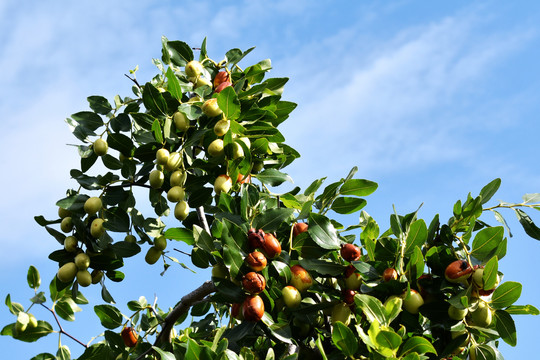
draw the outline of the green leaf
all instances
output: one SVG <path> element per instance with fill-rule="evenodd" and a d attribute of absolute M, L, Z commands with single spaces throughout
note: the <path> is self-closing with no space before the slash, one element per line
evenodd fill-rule
<path fill-rule="evenodd" d="M 195 240 L 194 238 L 193 231 L 190 230 L 186 228 L 169 228 L 165 231 L 164 236 L 168 239 L 179 241 L 181 241 L 191 246 L 195 244 Z"/>
<path fill-rule="evenodd" d="M 308 220 L 309 223 L 308 232 L 310 236 L 314 241 L 318 245 L 324 249 L 340 249 L 341 242 L 339 238 L 336 230 L 329 219 L 325 216 L 314 213 L 310 213 Z"/>
<path fill-rule="evenodd" d="M 373 193 L 377 189 L 378 185 L 377 183 L 368 180 L 360 179 L 351 179 L 346 181 L 340 189 L 340 194 L 345 195 L 367 196 Z"/>
<path fill-rule="evenodd" d="M 165 41 L 164 44 L 164 50 L 167 51 L 171 62 L 175 65 L 180 66 L 184 66 L 190 61 L 194 59 L 193 52 L 191 48 L 187 43 L 180 41 Z M 164 60 L 167 64 L 169 62 Z"/>
<path fill-rule="evenodd" d="M 87 99 L 89 103 L 90 108 L 95 111 L 95 112 L 100 114 L 105 115 L 112 111 L 112 107 L 108 100 L 105 98 L 101 96 L 89 96 Z"/>
<path fill-rule="evenodd" d="M 357 294 L 355 297 L 355 303 L 363 312 L 370 323 L 375 321 L 382 325 L 387 325 L 386 312 L 380 300 L 372 296 L 364 294 Z"/>
<path fill-rule="evenodd" d="M 514 321 L 508 312 L 501 310 L 497 310 L 495 313 L 496 323 L 496 327 L 497 331 L 501 337 L 505 342 L 511 346 L 516 346 L 517 342 L 517 336 L 516 329 Z"/>
<path fill-rule="evenodd" d="M 93 308 L 95 312 L 99 318 L 102 325 L 106 328 L 111 330 L 120 327 L 122 324 L 122 315 L 120 311 L 116 307 L 109 305 L 97 305 Z"/>
<path fill-rule="evenodd" d="M 412 223 L 407 234 L 405 252 L 406 255 L 410 255 L 414 250 L 417 247 L 421 248 L 424 243 L 425 243 L 427 239 L 428 231 L 427 226 L 423 219 L 421 219 Z"/>
<path fill-rule="evenodd" d="M 125 241 L 121 241 L 119 242 L 115 242 L 115 243 L 111 245 L 111 247 L 115 254 L 120 257 L 130 257 L 135 255 L 139 253 L 141 250 L 140 246 L 138 244 Z"/>
<path fill-rule="evenodd" d="M 131 139 L 125 135 L 118 133 L 109 133 L 107 140 L 109 147 L 116 150 L 125 155 L 131 154 L 131 151 L 134 146 Z"/>
<path fill-rule="evenodd" d="M 404 345 L 401 351 L 401 357 L 410 353 L 416 353 L 420 354 L 431 353 L 437 355 L 437 353 L 430 341 L 422 337 L 415 336 L 408 339 Z"/>
<path fill-rule="evenodd" d="M 330 260 L 318 259 L 301 259 L 300 264 L 303 268 L 309 271 L 313 271 L 318 273 L 322 275 L 326 275 L 337 276 L 343 274 L 344 270 L 343 265 L 342 265 Z"/>
<path fill-rule="evenodd" d="M 283 222 L 291 220 L 295 209 L 285 208 L 273 208 L 259 214 L 255 217 L 253 223 L 253 227 L 257 229 L 262 229 L 266 232 L 276 231 Z"/>
<path fill-rule="evenodd" d="M 84 127 L 93 131 L 104 125 L 102 118 L 94 112 L 87 111 L 83 111 L 71 115 L 71 118 Z"/>
<path fill-rule="evenodd" d="M 376 337 L 376 341 L 379 346 L 390 349 L 395 353 L 400 346 L 402 342 L 402 338 L 398 334 L 393 331 L 385 330 L 381 330 Z"/>
<path fill-rule="evenodd" d="M 520 209 L 514 209 L 518 218 L 519 221 L 526 233 L 531 237 L 537 240 L 540 240 L 540 228 L 537 227 L 529 216 L 524 212 Z"/>
<path fill-rule="evenodd" d="M 126 132 L 131 130 L 131 121 L 128 115 L 124 113 L 121 113 L 111 119 L 110 121 L 110 125 L 114 132 Z"/>
<path fill-rule="evenodd" d="M 58 360 L 69 360 L 71 359 L 71 355 L 70 351 L 68 347 L 64 345 L 63 345 L 58 348 L 58 350 L 56 356 Z"/>
<path fill-rule="evenodd" d="M 496 227 L 489 227 L 482 230 L 477 233 L 473 241 L 471 255 L 481 261 L 484 261 L 492 257 L 493 253 L 497 248 L 503 239 L 504 235 L 504 229 L 501 225 Z"/>
<path fill-rule="evenodd" d="M 175 360 L 175 356 L 171 353 L 163 350 L 155 346 L 152 346 L 152 349 L 159 354 L 161 360 Z M 190 351 L 190 347 L 191 349 L 194 347 L 190 346 L 194 341 L 190 339 L 189 338 L 188 348 L 185 359 L 200 359 L 197 357 L 192 357 L 192 353 Z"/>
<path fill-rule="evenodd" d="M 53 355 L 49 353 L 42 353 L 37 355 L 30 359 L 33 360 L 56 360 L 56 357 Z"/>
<path fill-rule="evenodd" d="M 152 125 L 152 130 L 155 140 L 159 143 L 163 143 L 163 136 L 160 123 L 158 119 L 156 119 Z"/>
<path fill-rule="evenodd" d="M 498 269 L 498 260 L 497 256 L 495 256 L 489 260 L 486 264 L 484 269 L 482 278 L 483 280 L 484 286 L 484 290 L 490 290 L 494 288 L 496 286 L 498 274 L 497 275 Z"/>
<path fill-rule="evenodd" d="M 481 189 L 479 196 L 480 195 L 482 199 L 481 202 L 482 205 L 488 202 L 493 196 L 497 191 L 499 188 L 501 183 L 501 179 L 497 178 L 492 181 Z"/>
<path fill-rule="evenodd" d="M 232 86 L 227 87 L 220 92 L 217 98 L 217 100 L 219 107 L 223 112 L 226 118 L 230 120 L 235 120 L 239 117 L 241 112 L 240 105 L 237 95 Z"/>
<path fill-rule="evenodd" d="M 167 115 L 167 104 L 161 93 L 149 82 L 144 85 L 143 94 L 143 102 L 145 107 L 152 113 L 157 116 Z"/>
<path fill-rule="evenodd" d="M 266 169 L 260 173 L 255 176 L 260 181 L 265 184 L 269 184 L 271 186 L 277 186 L 281 185 L 285 181 L 293 182 L 291 177 L 287 174 L 281 172 L 275 169 Z"/>
<path fill-rule="evenodd" d="M 332 204 L 331 209 L 337 213 L 342 214 L 350 214 L 358 211 L 364 207 L 367 203 L 367 201 L 363 199 L 359 198 L 349 197 L 338 197 Z"/>
<path fill-rule="evenodd" d="M 332 341 L 341 352 L 346 356 L 351 356 L 355 354 L 358 348 L 358 341 L 352 330 L 339 321 L 334 324 L 332 331 Z"/>
<path fill-rule="evenodd" d="M 540 315 L 540 310 L 538 310 L 535 306 L 531 305 L 512 305 L 505 309 L 506 312 L 510 314 L 517 315 Z"/>
<path fill-rule="evenodd" d="M 166 72 L 166 76 L 168 81 L 168 85 L 167 89 L 171 94 L 174 98 L 180 100 L 182 97 L 182 90 L 179 82 L 178 79 L 174 73 L 174 71 L 169 67 Z"/>
<path fill-rule="evenodd" d="M 38 320 L 38 326 L 34 328 L 27 327 L 25 331 L 21 333 L 17 333 L 13 331 L 15 324 L 10 324 L 6 326 L 2 329 L 1 334 L 4 335 L 13 336 L 13 338 L 24 342 L 34 342 L 43 337 L 53 332 L 52 326 L 48 323 L 44 321 Z"/>
<path fill-rule="evenodd" d="M 106 221 L 103 225 L 107 230 L 115 232 L 128 232 L 130 229 L 130 220 L 129 216 L 124 209 L 118 207 L 114 207 L 105 210 L 104 213 Z"/>
<path fill-rule="evenodd" d="M 470 352 L 474 352 L 475 356 L 474 354 L 475 359 L 482 360 L 496 360 L 497 356 L 495 352 L 492 347 L 483 344 L 483 345 L 476 346 L 471 346 L 470 351 Z"/>
<path fill-rule="evenodd" d="M 69 299 L 64 299 L 59 301 L 55 304 L 54 309 L 58 316 L 67 321 L 72 321 L 76 320 L 74 315 L 75 311 L 74 308 L 80 310 L 76 305 L 71 298 L 67 298 Z"/>
<path fill-rule="evenodd" d="M 230 230 L 235 225 L 225 220 L 222 233 L 222 241 L 224 242 L 223 249 L 223 258 L 225 263 L 230 269 L 231 278 L 235 278 L 239 272 L 244 262 L 245 254 L 241 248 L 238 244 L 239 240 L 234 237 Z"/>
<path fill-rule="evenodd" d="M 493 292 L 491 300 L 491 307 L 495 309 L 502 309 L 513 304 L 514 302 L 518 300 L 521 294 L 522 289 L 522 285 L 517 282 L 510 282 L 510 281 L 502 284 Z"/>
<path fill-rule="evenodd" d="M 32 266 L 29 267 L 27 275 L 27 280 L 29 287 L 34 289 L 35 290 L 36 290 L 40 287 L 41 281 L 40 275 L 37 269 L 37 268 L 32 265 Z"/>

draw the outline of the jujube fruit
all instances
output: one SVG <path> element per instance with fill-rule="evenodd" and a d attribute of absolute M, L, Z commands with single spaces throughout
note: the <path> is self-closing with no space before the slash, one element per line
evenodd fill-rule
<path fill-rule="evenodd" d="M 73 236 L 67 236 L 64 241 L 64 249 L 69 252 L 74 252 L 77 250 L 78 246 L 78 239 Z"/>
<path fill-rule="evenodd" d="M 156 163 L 159 165 L 166 165 L 168 161 L 170 154 L 168 150 L 164 148 L 160 148 L 156 153 Z"/>
<path fill-rule="evenodd" d="M 133 328 L 129 327 L 125 327 L 121 332 L 121 336 L 123 340 L 126 347 L 135 347 L 137 343 L 138 339 L 138 335 L 137 333 Z"/>
<path fill-rule="evenodd" d="M 351 311 L 349 305 L 345 303 L 338 303 L 332 308 L 331 317 L 331 323 L 334 324 L 339 321 L 348 326 L 350 322 L 351 315 Z"/>
<path fill-rule="evenodd" d="M 79 270 L 76 275 L 77 281 L 78 284 L 83 287 L 86 287 L 92 284 L 92 277 L 89 271 L 87 270 Z"/>
<path fill-rule="evenodd" d="M 343 244 L 340 249 L 340 253 L 343 259 L 350 262 L 353 261 L 358 260 L 361 256 L 361 252 L 359 248 L 353 244 Z"/>
<path fill-rule="evenodd" d="M 262 248 L 262 246 L 265 240 L 264 236 L 266 235 L 262 229 L 257 230 L 253 228 L 251 228 L 248 232 L 248 242 L 251 249 L 254 250 L 258 248 Z"/>
<path fill-rule="evenodd" d="M 72 218 L 68 216 L 68 217 L 63 218 L 60 225 L 61 230 L 65 233 L 71 232 L 73 229 L 73 223 Z"/>
<path fill-rule="evenodd" d="M 479 327 L 487 327 L 491 324 L 492 320 L 492 313 L 490 308 L 488 304 L 483 301 L 480 301 L 476 310 L 471 313 L 471 319 L 474 324 Z"/>
<path fill-rule="evenodd" d="M 189 120 L 184 113 L 180 112 L 175 112 L 173 116 L 173 120 L 176 128 L 180 131 L 184 132 L 189 128 L 190 124 Z"/>
<path fill-rule="evenodd" d="M 308 271 L 303 268 L 303 267 L 299 265 L 295 265 L 290 268 L 292 276 L 291 277 L 290 284 L 296 288 L 302 293 L 306 291 L 313 285 L 313 281 L 311 276 Z"/>
<path fill-rule="evenodd" d="M 151 265 L 156 263 L 158 261 L 162 254 L 162 251 L 157 248 L 154 246 L 153 246 L 148 249 L 146 254 L 145 257 L 145 261 L 149 264 Z"/>
<path fill-rule="evenodd" d="M 344 302 L 349 305 L 354 303 L 354 299 L 355 297 L 356 291 L 351 289 L 346 289 L 342 290 L 342 297 Z"/>
<path fill-rule="evenodd" d="M 417 314 L 419 313 L 419 309 L 424 303 L 424 301 L 422 297 L 416 290 L 412 289 L 411 288 L 409 296 L 405 297 L 403 301 L 403 308 L 407 311 L 412 314 Z"/>
<path fill-rule="evenodd" d="M 387 282 L 393 280 L 397 280 L 398 276 L 398 275 L 397 271 L 393 268 L 388 268 L 383 271 L 383 276 L 382 274 L 383 281 Z"/>
<path fill-rule="evenodd" d="M 233 84 L 229 81 L 225 81 L 215 88 L 215 92 L 218 93 L 219 93 L 224 89 L 227 87 L 233 86 L 231 85 Z"/>
<path fill-rule="evenodd" d="M 257 251 L 256 251 L 249 253 L 246 257 L 245 261 L 250 268 L 254 271 L 261 271 L 265 268 L 267 264 L 267 260 L 265 256 L 261 252 Z"/>
<path fill-rule="evenodd" d="M 184 199 L 185 195 L 185 193 L 184 189 L 180 186 L 172 186 L 167 193 L 167 199 L 172 202 L 178 202 Z"/>
<path fill-rule="evenodd" d="M 85 202 L 83 207 L 85 212 L 89 215 L 93 215 L 100 211 L 102 207 L 102 200 L 98 197 L 89 197 Z"/>
<path fill-rule="evenodd" d="M 169 180 L 171 187 L 178 186 L 183 186 L 187 177 L 186 173 L 180 170 L 175 170 L 171 175 Z"/>
<path fill-rule="evenodd" d="M 90 263 L 90 258 L 87 254 L 83 253 L 80 253 L 76 255 L 74 261 L 76 265 L 79 270 L 85 270 L 89 267 Z"/>
<path fill-rule="evenodd" d="M 217 73 L 213 80 L 213 86 L 217 88 L 221 83 L 229 81 L 229 74 L 225 71 L 221 71 Z"/>
<path fill-rule="evenodd" d="M 163 235 L 160 236 L 154 239 L 154 246 L 158 249 L 162 251 L 163 249 L 164 251 L 167 246 L 167 240 L 165 236 Z"/>
<path fill-rule="evenodd" d="M 103 156 L 107 153 L 108 149 L 108 144 L 105 140 L 100 138 L 95 141 L 93 145 L 93 150 L 95 154 L 99 156 Z"/>
<path fill-rule="evenodd" d="M 149 178 L 149 183 L 152 188 L 157 189 L 161 188 L 164 182 L 165 177 L 162 171 L 155 169 L 150 173 Z"/>
<path fill-rule="evenodd" d="M 251 296 L 247 296 L 244 301 L 242 310 L 243 314 L 245 320 L 250 321 L 256 322 L 261 320 L 264 315 L 264 303 L 261 297 L 257 295 L 253 295 Z"/>
<path fill-rule="evenodd" d="M 77 273 L 78 269 L 74 262 L 69 262 L 60 267 L 57 273 L 57 278 L 62 282 L 66 283 L 70 283 L 74 280 Z"/>
<path fill-rule="evenodd" d="M 293 236 L 295 237 L 302 233 L 307 231 L 308 229 L 308 224 L 303 222 L 298 222 L 293 225 Z"/>
<path fill-rule="evenodd" d="M 61 207 L 59 207 L 58 210 L 58 216 L 62 219 L 66 217 L 67 217 L 71 216 L 71 212 L 68 210 Z"/>
<path fill-rule="evenodd" d="M 168 171 L 173 171 L 177 169 L 180 165 L 182 162 L 182 157 L 180 153 L 176 152 L 175 152 L 170 153 L 170 154 L 166 164 L 165 165 L 165 169 Z"/>
<path fill-rule="evenodd" d="M 204 114 L 209 117 L 214 117 L 218 116 L 222 114 L 222 110 L 220 109 L 216 98 L 212 98 L 212 99 L 207 100 L 203 103 L 202 108 L 201 108 Z"/>
<path fill-rule="evenodd" d="M 248 293 L 253 294 L 258 294 L 265 290 L 266 284 L 266 280 L 263 275 L 256 272 L 249 272 L 243 277 L 242 282 L 242 286 Z"/>
<path fill-rule="evenodd" d="M 218 195 L 222 192 L 227 193 L 228 193 L 232 187 L 232 179 L 227 175 L 222 174 L 224 175 L 219 175 L 216 179 L 214 183 L 214 190 L 217 196 Z"/>
<path fill-rule="evenodd" d="M 198 77 L 203 72 L 203 68 L 202 64 L 199 61 L 193 60 L 187 63 L 185 67 L 185 72 L 188 77 Z"/>
<path fill-rule="evenodd" d="M 271 233 L 267 233 L 265 234 L 264 235 L 264 241 L 262 244 L 262 249 L 268 258 L 272 259 L 280 255 L 282 250 L 281 245 L 274 235 L 270 234 Z"/>
<path fill-rule="evenodd" d="M 189 214 L 190 209 L 188 204 L 186 201 L 182 200 L 176 204 L 174 211 L 174 214 L 175 218 L 181 221 L 185 220 Z"/>
<path fill-rule="evenodd" d="M 217 121 L 213 128 L 214 132 L 217 136 L 222 136 L 226 134 L 230 127 L 230 121 L 225 119 L 224 119 Z"/>
<path fill-rule="evenodd" d="M 286 285 L 282 290 L 282 295 L 285 305 L 289 308 L 295 308 L 299 306 L 301 302 L 302 299 L 300 291 L 293 286 L 289 285 Z"/>
<path fill-rule="evenodd" d="M 445 271 L 445 276 L 446 280 L 452 283 L 462 283 L 472 275 L 473 269 L 467 261 L 463 260 L 456 260 L 448 265 Z"/>
<path fill-rule="evenodd" d="M 214 157 L 222 156 L 224 153 L 224 144 L 222 139 L 216 139 L 210 143 L 208 147 L 208 154 Z"/>
<path fill-rule="evenodd" d="M 461 309 L 456 307 L 452 305 L 450 305 L 448 309 L 448 316 L 453 320 L 459 321 L 464 319 L 468 312 L 469 311 L 465 308 L 466 309 Z"/>
<path fill-rule="evenodd" d="M 105 229 L 103 225 L 105 219 L 97 218 L 92 221 L 90 230 L 91 234 L 94 238 L 99 238 L 105 233 Z"/>

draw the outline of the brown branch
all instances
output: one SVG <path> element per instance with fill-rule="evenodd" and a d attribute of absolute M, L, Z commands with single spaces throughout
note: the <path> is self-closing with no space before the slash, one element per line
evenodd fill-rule
<path fill-rule="evenodd" d="M 208 295 L 216 291 L 214 283 L 210 281 L 206 281 L 201 286 L 190 293 L 184 296 L 171 312 L 167 315 L 162 324 L 162 330 L 155 340 L 155 345 L 165 342 L 170 342 L 170 334 L 173 327 L 177 320 L 196 303 L 204 299 Z"/>
<path fill-rule="evenodd" d="M 43 304 L 39 304 L 43 307 L 52 313 L 58 326 L 60 330 L 60 333 L 65 335 L 67 336 L 76 342 L 81 345 L 85 348 L 89 347 L 88 346 L 65 331 L 60 323 L 60 322 L 54 309 L 49 308 Z"/>

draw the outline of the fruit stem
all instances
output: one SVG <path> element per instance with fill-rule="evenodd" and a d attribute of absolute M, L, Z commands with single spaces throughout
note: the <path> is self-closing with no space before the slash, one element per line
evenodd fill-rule
<path fill-rule="evenodd" d="M 466 245 L 461 237 L 456 235 L 456 237 L 458 241 L 463 249 L 467 257 L 468 262 L 472 267 L 472 263 L 471 258 Z"/>

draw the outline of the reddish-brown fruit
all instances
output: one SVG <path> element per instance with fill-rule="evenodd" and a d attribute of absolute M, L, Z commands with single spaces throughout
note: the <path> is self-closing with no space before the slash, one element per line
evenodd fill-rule
<path fill-rule="evenodd" d="M 248 292 L 252 294 L 258 294 L 265 290 L 266 285 L 266 281 L 263 275 L 255 272 L 249 272 L 243 277 L 242 282 L 243 288 Z"/>
<path fill-rule="evenodd" d="M 299 234 L 307 231 L 308 229 L 308 225 L 307 223 L 299 222 L 300 223 L 295 223 L 293 227 L 293 236 L 295 237 L 299 235 Z"/>
<path fill-rule="evenodd" d="M 257 295 L 253 295 L 251 296 L 247 296 L 244 301 L 242 309 L 243 315 L 245 320 L 250 321 L 256 322 L 261 320 L 264 314 L 264 303 L 261 297 Z"/>
<path fill-rule="evenodd" d="M 263 230 L 261 229 L 257 230 L 253 228 L 251 228 L 248 232 L 248 242 L 250 246 L 251 249 L 254 250 L 258 248 L 262 248 L 263 245 L 265 241 L 265 234 Z"/>
<path fill-rule="evenodd" d="M 132 328 L 130 327 L 126 327 L 121 331 L 121 336 L 124 342 L 125 346 L 129 347 L 133 347 L 136 346 L 138 339 L 138 335 L 136 331 Z"/>
<path fill-rule="evenodd" d="M 473 269 L 469 263 L 465 260 L 456 260 L 448 265 L 445 271 L 445 277 L 447 281 L 454 283 L 460 283 L 467 279 L 472 275 Z"/>
<path fill-rule="evenodd" d="M 243 176 L 245 175 L 239 173 L 237 178 L 237 182 L 241 184 L 248 183 L 250 183 L 251 179 L 251 175 L 249 173 L 247 176 Z"/>
<path fill-rule="evenodd" d="M 216 89 L 220 84 L 229 81 L 229 74 L 225 71 L 220 71 L 222 72 L 218 72 L 218 74 L 214 77 L 213 84 Z"/>
<path fill-rule="evenodd" d="M 241 320 L 243 319 L 242 308 L 243 303 L 233 303 L 231 307 L 231 316 L 236 319 Z"/>
<path fill-rule="evenodd" d="M 279 242 L 274 235 L 270 234 L 271 233 L 267 233 L 265 234 L 264 235 L 264 241 L 262 245 L 262 248 L 267 257 L 268 258 L 272 259 L 280 255 L 281 253 L 281 246 Z"/>
<path fill-rule="evenodd" d="M 385 282 L 387 282 L 393 280 L 397 280 L 398 276 L 397 271 L 393 268 L 388 268 L 384 270 L 382 277 Z"/>
<path fill-rule="evenodd" d="M 299 265 L 295 265 L 290 268 L 292 276 L 290 282 L 290 284 L 296 288 L 303 293 L 312 286 L 313 282 L 312 278 L 308 271 L 303 268 L 303 267 Z"/>
<path fill-rule="evenodd" d="M 248 266 L 254 271 L 261 271 L 265 268 L 267 264 L 267 260 L 265 256 L 261 252 L 257 251 L 255 251 L 247 255 L 245 260 Z"/>
<path fill-rule="evenodd" d="M 431 296 L 422 285 L 426 285 L 430 284 L 433 280 L 433 276 L 430 274 L 422 274 L 417 280 L 417 287 L 419 292 L 426 302 Z"/>
<path fill-rule="evenodd" d="M 344 289 L 342 292 L 343 300 L 346 304 L 350 304 L 349 305 L 354 303 L 354 299 L 356 292 L 356 291 L 349 289 Z"/>
<path fill-rule="evenodd" d="M 351 275 L 355 272 L 356 272 L 356 268 L 352 265 L 348 265 L 345 270 L 344 275 L 345 278 L 349 277 Z"/>
<path fill-rule="evenodd" d="M 361 253 L 360 249 L 356 246 L 352 244 L 345 244 L 341 246 L 341 248 L 340 253 L 343 259 L 347 261 L 353 261 L 357 260 L 361 257 Z"/>
<path fill-rule="evenodd" d="M 216 87 L 215 90 L 216 93 L 220 93 L 221 91 L 227 87 L 233 86 L 231 85 L 233 84 L 229 81 L 225 81 Z"/>

